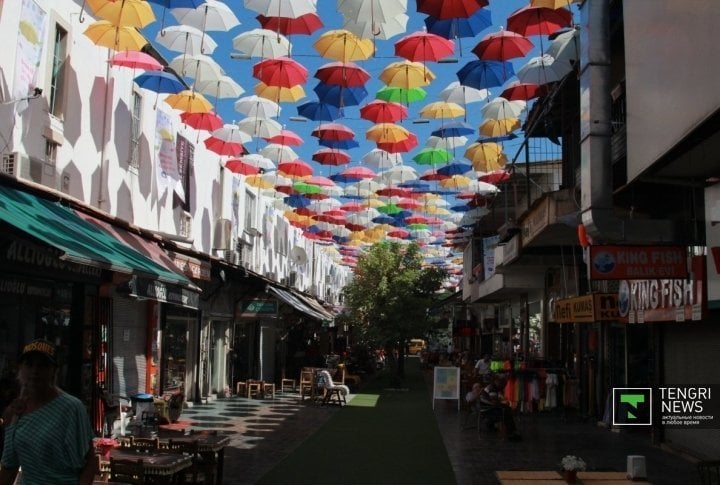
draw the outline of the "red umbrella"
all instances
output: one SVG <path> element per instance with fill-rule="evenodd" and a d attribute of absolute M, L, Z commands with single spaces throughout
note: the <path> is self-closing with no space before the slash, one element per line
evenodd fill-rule
<path fill-rule="evenodd" d="M 507 19 L 507 30 L 509 30 L 525 36 L 538 35 L 549 35 L 562 28 L 572 26 L 572 15 L 570 11 L 564 8 L 553 9 L 542 7 L 533 7 L 529 5 L 516 10 Z"/>
<path fill-rule="evenodd" d="M 363 166 L 354 166 L 346 169 L 341 172 L 342 176 L 348 179 L 355 179 L 359 180 L 363 179 L 372 178 L 376 176 L 375 172 L 368 168 Z"/>
<path fill-rule="evenodd" d="M 389 231 L 386 236 L 399 238 L 403 239 L 409 237 L 410 233 L 407 230 L 399 228 Z"/>
<path fill-rule="evenodd" d="M 304 183 L 309 184 L 316 185 L 322 187 L 332 187 L 336 185 L 334 181 L 326 177 L 318 175 L 314 175 L 303 181 Z"/>
<path fill-rule="evenodd" d="M 348 153 L 341 150 L 328 148 L 322 148 L 313 153 L 312 159 L 323 165 L 335 165 L 335 166 L 347 164 L 351 161 L 351 157 Z"/>
<path fill-rule="evenodd" d="M 429 219 L 429 218 L 426 217 L 421 215 L 413 215 L 405 218 L 405 222 L 409 224 L 427 224 Z"/>
<path fill-rule="evenodd" d="M 390 186 L 392 187 L 387 187 L 376 191 L 376 194 L 382 196 L 386 196 L 393 197 L 391 196 L 406 197 L 410 197 L 412 194 L 412 190 L 410 189 L 400 187 Z"/>
<path fill-rule="evenodd" d="M 340 209 L 336 209 L 332 210 L 329 210 L 313 216 L 312 217 L 315 221 L 326 222 L 338 225 L 343 225 L 346 223 L 345 216 L 345 211 Z"/>
<path fill-rule="evenodd" d="M 295 133 L 289 130 L 282 130 L 279 134 L 272 137 L 265 139 L 270 143 L 275 143 L 283 145 L 292 146 L 298 146 L 304 143 L 303 139 Z"/>
<path fill-rule="evenodd" d="M 510 173 L 504 170 L 498 170 L 489 172 L 478 177 L 478 180 L 492 184 L 496 185 L 499 183 L 506 181 L 510 179 L 511 175 Z"/>
<path fill-rule="evenodd" d="M 319 16 L 315 13 L 311 12 L 300 16 L 296 18 L 260 15 L 256 16 L 263 29 L 271 30 L 286 35 L 310 35 L 317 30 L 323 27 L 324 25 Z"/>
<path fill-rule="evenodd" d="M 360 114 L 361 118 L 377 123 L 394 123 L 408 117 L 408 109 L 403 105 L 399 103 L 385 101 L 376 99 L 376 100 L 370 102 L 360 108 Z"/>
<path fill-rule="evenodd" d="M 244 162 L 238 159 L 232 159 L 225 162 L 225 167 L 232 172 L 237 174 L 244 175 L 253 175 L 259 173 L 259 168 Z"/>
<path fill-rule="evenodd" d="M 289 88 L 307 82 L 308 70 L 301 64 L 293 59 L 286 57 L 279 57 L 266 59 L 257 63 L 253 67 L 253 76 L 269 86 L 276 86 Z"/>
<path fill-rule="evenodd" d="M 346 87 L 357 86 L 364 86 L 371 76 L 366 70 L 354 63 L 350 62 L 330 62 L 318 68 L 314 76 L 326 84 L 338 85 Z"/>
<path fill-rule="evenodd" d="M 454 43 L 453 41 L 429 32 L 422 31 L 410 34 L 397 41 L 394 48 L 395 54 L 411 61 L 437 61 L 453 54 L 454 50 Z"/>
<path fill-rule="evenodd" d="M 453 18 L 467 18 L 471 16 L 481 8 L 488 5 L 488 0 L 417 0 L 417 11 L 425 13 L 435 18 L 445 20 Z"/>
<path fill-rule="evenodd" d="M 278 166 L 278 171 L 284 174 L 292 176 L 303 177 L 308 176 L 313 174 L 313 168 L 309 164 L 299 159 L 289 162 L 280 163 Z"/>
<path fill-rule="evenodd" d="M 355 134 L 350 128 L 339 123 L 326 123 L 319 125 L 316 129 L 311 132 L 312 136 L 325 140 L 349 140 L 354 138 Z"/>
<path fill-rule="evenodd" d="M 445 179 L 450 178 L 450 176 L 439 173 L 434 169 L 430 169 L 422 174 L 419 178 L 425 181 L 436 181 Z"/>
<path fill-rule="evenodd" d="M 543 96 L 547 91 L 546 85 L 542 85 L 526 83 L 521 83 L 518 81 L 512 81 L 499 96 L 509 100 L 520 100 L 529 101 L 529 100 L 539 96 Z"/>
<path fill-rule="evenodd" d="M 214 112 L 198 113 L 182 112 L 179 117 L 183 123 L 197 130 L 213 131 L 222 127 L 223 125 L 223 121 L 221 117 Z"/>
<path fill-rule="evenodd" d="M 488 34 L 473 48 L 472 52 L 476 54 L 481 60 L 490 60 L 505 61 L 513 58 L 524 57 L 534 46 L 527 37 L 512 31 L 503 30 Z"/>
<path fill-rule="evenodd" d="M 395 204 L 403 209 L 410 210 L 417 210 L 423 207 L 423 204 L 417 200 L 410 198 L 404 198 Z"/>
<path fill-rule="evenodd" d="M 241 143 L 229 142 L 217 137 L 211 136 L 204 140 L 206 148 L 220 155 L 237 156 L 243 154 L 243 147 Z"/>
<path fill-rule="evenodd" d="M 350 201 L 352 202 L 347 202 L 341 206 L 340 205 L 340 209 L 346 212 L 359 212 L 365 210 L 366 208 L 364 205 L 358 202 Z"/>
<path fill-rule="evenodd" d="M 410 133 L 408 137 L 404 140 L 397 142 L 377 143 L 377 147 L 390 153 L 408 152 L 414 148 L 418 145 L 418 141 L 417 137 L 414 133 Z"/>

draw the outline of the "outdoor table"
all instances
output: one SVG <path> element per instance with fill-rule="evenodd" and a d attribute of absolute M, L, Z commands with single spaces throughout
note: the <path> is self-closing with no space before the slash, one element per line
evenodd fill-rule
<path fill-rule="evenodd" d="M 190 434 L 182 434 L 160 430 L 158 437 L 161 446 L 166 445 L 169 439 L 177 442 L 184 441 L 190 442 L 197 441 L 198 445 L 198 451 L 203 455 L 216 454 L 216 483 L 222 483 L 224 464 L 224 450 L 230 441 L 230 436 L 204 431 L 194 431 Z"/>
<path fill-rule="evenodd" d="M 145 476 L 152 476 L 155 482 L 164 483 L 172 483 L 177 481 L 176 479 L 179 473 L 192 465 L 192 457 L 179 454 L 170 453 L 157 450 L 151 450 L 144 452 L 135 452 L 124 450 L 121 447 L 110 450 L 109 456 L 114 459 L 131 460 L 143 460 L 144 472 Z M 110 465 L 109 458 L 101 457 L 100 462 L 101 472 L 108 473 Z"/>
<path fill-rule="evenodd" d="M 565 482 L 559 471 L 545 470 L 504 470 L 495 472 L 495 473 L 501 485 L 558 485 Z M 577 476 L 578 481 L 583 484 L 606 485 L 617 485 L 637 483 L 650 483 L 644 480 L 634 480 L 628 479 L 625 472 L 603 471 L 578 471 Z"/>

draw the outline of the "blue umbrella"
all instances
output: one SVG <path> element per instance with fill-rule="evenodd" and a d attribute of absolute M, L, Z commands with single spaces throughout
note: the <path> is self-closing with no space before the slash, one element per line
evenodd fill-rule
<path fill-rule="evenodd" d="M 333 121 L 340 118 L 340 111 L 338 107 L 331 104 L 315 101 L 311 101 L 297 106 L 297 111 L 300 116 L 316 121 Z"/>
<path fill-rule="evenodd" d="M 321 102 L 330 104 L 338 107 L 349 106 L 357 106 L 367 97 L 368 93 L 363 86 L 352 86 L 346 87 L 332 84 L 318 83 L 314 90 Z"/>
<path fill-rule="evenodd" d="M 501 136 L 493 137 L 486 137 L 478 138 L 476 141 L 480 143 L 491 142 L 495 142 L 495 143 L 514 139 L 518 137 L 517 135 L 513 133 L 509 133 L 509 134 Z"/>
<path fill-rule="evenodd" d="M 377 216 L 371 219 L 373 223 L 380 224 L 393 224 L 397 221 L 394 217 L 387 215 L 382 214 L 384 215 Z"/>
<path fill-rule="evenodd" d="M 292 207 L 299 208 L 307 207 L 312 201 L 311 199 L 302 195 L 295 194 L 287 196 L 282 201 L 287 205 Z"/>
<path fill-rule="evenodd" d="M 349 149 L 359 147 L 359 143 L 354 139 L 340 140 L 324 139 L 320 139 L 318 142 L 319 145 L 331 148 L 340 149 Z"/>
<path fill-rule="evenodd" d="M 515 75 L 512 63 L 508 61 L 480 60 L 475 60 L 468 63 L 457 72 L 457 76 L 461 84 L 478 89 L 486 89 L 502 85 L 509 79 Z"/>
<path fill-rule="evenodd" d="M 463 135 L 473 134 L 476 130 L 468 124 L 460 121 L 450 121 L 452 122 L 447 122 L 442 125 L 441 128 L 435 130 L 431 132 L 431 135 L 436 136 L 443 138 L 465 136 Z"/>
<path fill-rule="evenodd" d="M 483 30 L 492 25 L 490 9 L 480 8 L 474 14 L 467 18 L 458 18 L 440 19 L 430 16 L 426 17 L 424 21 L 428 32 L 450 39 L 468 37 L 472 38 L 479 34 Z"/>
<path fill-rule="evenodd" d="M 134 81 L 140 88 L 149 90 L 158 93 L 168 93 L 175 94 L 187 88 L 175 75 L 162 71 L 150 71 L 139 75 L 133 79 Z"/>
<path fill-rule="evenodd" d="M 450 210 L 456 212 L 466 212 L 470 210 L 471 208 L 469 205 L 465 204 L 462 205 L 450 206 Z"/>
<path fill-rule="evenodd" d="M 430 184 L 427 183 L 421 180 L 411 180 L 413 181 L 408 181 L 397 184 L 399 187 L 412 189 L 417 192 L 421 192 L 426 191 L 430 189 Z"/>
<path fill-rule="evenodd" d="M 472 165 L 464 162 L 458 161 L 454 161 L 436 170 L 438 174 L 450 176 L 455 175 L 460 175 L 466 173 L 472 169 Z"/>

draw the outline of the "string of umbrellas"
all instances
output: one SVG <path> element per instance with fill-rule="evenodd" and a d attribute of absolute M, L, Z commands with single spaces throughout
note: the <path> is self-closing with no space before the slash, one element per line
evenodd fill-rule
<path fill-rule="evenodd" d="M 416 0 L 416 11 L 424 15 L 424 29 L 407 34 L 408 0 L 336 0 L 343 25 L 326 30 L 315 0 L 244 0 L 242 7 L 256 13 L 257 27 L 245 29 L 231 39 L 237 58 L 255 59 L 250 72 L 255 81 L 250 95 L 211 57 L 217 46 L 211 32 L 229 32 L 241 25 L 233 9 L 217 0 L 85 0 L 81 7 L 81 21 L 86 10 L 98 19 L 87 26 L 84 33 L 96 45 L 108 48 L 110 66 L 141 71 L 133 80 L 138 88 L 155 93 L 157 102 L 179 111 L 182 124 L 194 130 L 207 149 L 219 155 L 223 167 L 241 177 L 265 196 L 307 237 L 333 248 L 342 264 L 353 265 L 363 246 L 385 239 L 419 241 L 428 258 L 459 276 L 462 257 L 456 256 L 474 222 L 487 213 L 487 202 L 499 192 L 498 185 L 512 178 L 503 144 L 519 131 L 529 103 L 548 93 L 548 87 L 571 74 L 578 59 L 578 29 L 574 28 L 570 0 L 533 0 L 507 17 L 506 28 L 479 36 L 493 26 L 487 0 Z M 435 101 L 425 100 L 436 77 L 433 67 L 463 52 L 463 42 L 471 44 L 474 57 L 456 71 L 457 80 L 440 90 Z M 308 163 L 295 151 L 309 141 L 279 123 L 289 108 L 296 117 L 316 123 L 310 135 L 318 141 Z M 324 61 L 312 74 L 317 83 L 308 94 L 310 71 L 293 53 L 292 36 L 313 37 L 313 48 Z M 160 13 L 160 26 L 153 43 L 178 54 L 164 67 L 143 49 L 149 43 L 141 31 L 157 19 L 154 12 Z M 378 46 L 392 38 L 393 60 L 380 69 L 377 78 L 383 85 L 371 99 L 366 85 L 375 77 L 364 66 L 379 63 Z M 437 124 L 423 146 L 408 125 L 416 117 Z M 218 113 L 218 104 L 230 99 L 241 119 L 228 124 Z M 477 127 L 468 123 L 468 105 L 479 102 L 482 120 Z M 361 120 L 368 125 L 362 141 L 343 119 Z M 523 58 L 539 46 L 540 52 L 515 72 L 512 60 Z M 370 141 L 376 147 L 359 157 L 353 150 Z M 331 168 L 330 176 L 315 175 L 315 164 Z M 422 174 L 402 159 L 412 154 L 414 165 L 428 167 Z M 491 96 L 491 90 L 502 87 L 501 95 Z"/>

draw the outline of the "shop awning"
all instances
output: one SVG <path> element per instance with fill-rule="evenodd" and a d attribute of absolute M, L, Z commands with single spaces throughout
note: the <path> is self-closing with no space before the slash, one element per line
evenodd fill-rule
<path fill-rule="evenodd" d="M 291 290 L 291 293 L 298 298 L 303 302 L 320 314 L 325 316 L 324 320 L 332 320 L 335 318 L 333 314 L 327 311 L 318 301 L 311 297 L 301 294 L 297 291 Z"/>
<path fill-rule="evenodd" d="M 320 313 L 312 308 L 291 292 L 277 287 L 273 285 L 268 285 L 269 291 L 280 300 L 294 308 L 298 311 L 312 318 L 322 321 L 332 320 L 333 317 L 326 313 Z"/>
<path fill-rule="evenodd" d="M 117 272 L 142 276 L 168 283 L 189 287 L 193 286 L 187 277 L 166 268 L 127 245 L 95 225 L 82 219 L 72 210 L 59 204 L 7 186 L 0 186 L 0 220 L 26 233 L 33 238 L 61 251 L 60 259 Z"/>

